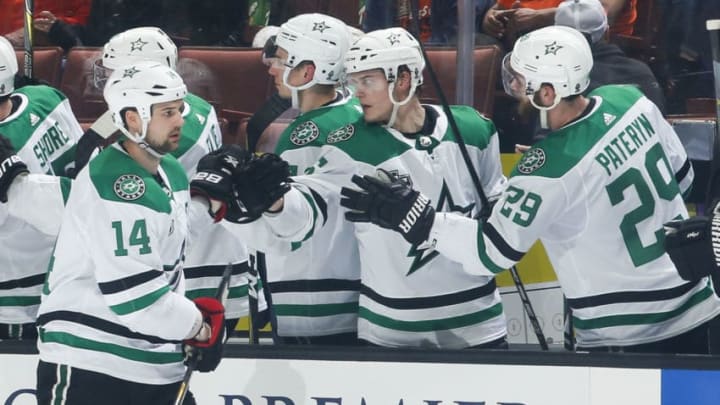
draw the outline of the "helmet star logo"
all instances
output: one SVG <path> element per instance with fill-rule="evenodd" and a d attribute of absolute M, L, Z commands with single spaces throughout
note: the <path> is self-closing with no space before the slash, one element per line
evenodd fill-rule
<path fill-rule="evenodd" d="M 399 38 L 399 34 L 392 34 L 387 37 L 387 38 L 391 45 L 394 45 L 400 42 Z"/>
<path fill-rule="evenodd" d="M 131 52 L 134 51 L 142 51 L 142 48 L 149 43 L 142 40 L 142 38 L 139 38 L 135 41 L 131 42 Z"/>
<path fill-rule="evenodd" d="M 132 78 L 135 74 L 141 72 L 134 66 L 124 70 L 123 77 L 123 78 L 127 77 Z"/>
<path fill-rule="evenodd" d="M 545 55 L 551 54 L 556 55 L 557 55 L 557 51 L 562 48 L 564 47 L 560 45 L 556 45 L 558 44 L 555 40 L 552 44 L 545 45 Z"/>
<path fill-rule="evenodd" d="M 312 30 L 315 31 L 319 31 L 324 34 L 324 30 L 331 28 L 324 22 L 326 21 L 322 21 L 318 23 L 313 23 L 314 25 Z"/>

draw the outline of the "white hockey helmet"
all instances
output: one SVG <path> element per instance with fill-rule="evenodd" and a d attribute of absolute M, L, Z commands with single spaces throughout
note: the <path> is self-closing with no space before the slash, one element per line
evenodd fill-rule
<path fill-rule="evenodd" d="M 349 74 L 377 69 L 381 69 L 389 83 L 388 92 L 393 107 L 387 126 L 392 127 L 395 121 L 399 107 L 409 102 L 415 93 L 417 87 L 423 83 L 423 72 L 425 63 L 419 42 L 408 32 L 402 28 L 397 27 L 373 31 L 366 34 L 354 43 L 348 52 L 345 59 L 345 75 Z M 411 88 L 405 100 L 395 100 L 394 95 L 395 81 L 402 66 L 406 66 L 411 76 Z"/>
<path fill-rule="evenodd" d="M 104 97 L 112 114 L 115 125 L 131 140 L 139 144 L 146 149 L 150 148 L 145 139 L 149 122 L 151 118 L 153 105 L 182 99 L 186 96 L 187 90 L 182 78 L 172 69 L 164 64 L 148 61 L 144 61 L 131 64 L 115 69 L 108 79 L 104 92 Z M 140 134 L 129 133 L 123 121 L 122 111 L 129 108 L 136 109 L 142 121 L 142 130 Z M 151 153 L 158 152 L 150 149 Z"/>
<path fill-rule="evenodd" d="M 5 96 L 12 93 L 14 90 L 14 86 L 15 76 L 18 71 L 18 67 L 17 58 L 13 46 L 7 39 L 0 35 L 0 96 Z"/>
<path fill-rule="evenodd" d="M 373 31 L 364 35 L 352 45 L 345 58 L 345 74 L 378 69 L 382 69 L 388 81 L 392 82 L 396 79 L 399 67 L 405 65 L 410 71 L 413 83 L 417 86 L 423 83 L 423 72 L 425 65 L 419 42 L 403 28 L 397 27 Z"/>
<path fill-rule="evenodd" d="M 276 37 L 276 45 L 284 49 L 288 54 L 286 66 L 292 69 L 304 61 L 312 61 L 315 66 L 314 82 L 318 84 L 336 84 L 340 81 L 345 54 L 350 46 L 350 35 L 345 23 L 333 17 L 317 13 L 297 15 L 281 25 Z"/>
<path fill-rule="evenodd" d="M 115 35 L 103 46 L 102 58 L 95 61 L 93 73 L 96 87 L 103 89 L 106 80 L 114 69 L 130 64 L 142 61 L 151 61 L 163 64 L 175 70 L 177 65 L 178 57 L 177 47 L 169 36 L 158 27 L 140 27 L 130 29 Z"/>
<path fill-rule="evenodd" d="M 548 110 L 554 108 L 562 98 L 580 94 L 587 89 L 590 82 L 589 74 L 593 66 L 593 58 L 588 42 L 582 34 L 573 28 L 562 26 L 548 26 L 529 33 L 519 38 L 515 44 L 512 52 L 505 56 L 502 64 L 504 89 L 507 93 L 514 96 L 528 96 L 531 103 L 540 110 Z M 533 95 L 546 83 L 551 84 L 555 91 L 556 97 L 552 106 L 540 106 L 536 104 Z"/>

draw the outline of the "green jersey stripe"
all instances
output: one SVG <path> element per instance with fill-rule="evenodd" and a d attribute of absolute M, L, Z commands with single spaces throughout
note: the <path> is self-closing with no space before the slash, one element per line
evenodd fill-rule
<path fill-rule="evenodd" d="M 169 286 L 164 286 L 155 291 L 133 300 L 124 303 L 111 306 L 110 307 L 113 311 L 119 315 L 124 315 L 141 310 L 151 305 L 164 295 L 170 291 Z"/>
<path fill-rule="evenodd" d="M 706 299 L 714 294 L 712 289 L 709 285 L 696 293 L 687 301 L 681 306 L 671 311 L 652 314 L 651 313 L 614 315 L 590 319 L 579 319 L 573 315 L 573 324 L 576 329 L 596 329 L 616 326 L 653 324 L 662 322 L 677 316 L 685 312 L 696 305 L 701 303 Z"/>
<path fill-rule="evenodd" d="M 393 319 L 373 312 L 367 308 L 361 306 L 359 310 L 359 317 L 367 320 L 372 323 L 386 328 L 391 329 L 409 332 L 428 332 L 440 330 L 446 330 L 471 326 L 488 320 L 501 315 L 503 311 L 501 302 L 487 308 L 487 309 L 459 316 L 439 319 L 420 321 L 405 321 Z"/>
<path fill-rule="evenodd" d="M 182 362 L 184 355 L 180 352 L 168 352 L 162 353 L 130 348 L 115 344 L 100 342 L 63 332 L 49 332 L 41 330 L 40 338 L 43 343 L 56 343 L 73 347 L 83 349 L 110 354 L 126 359 L 145 363 L 160 364 L 168 364 Z"/>

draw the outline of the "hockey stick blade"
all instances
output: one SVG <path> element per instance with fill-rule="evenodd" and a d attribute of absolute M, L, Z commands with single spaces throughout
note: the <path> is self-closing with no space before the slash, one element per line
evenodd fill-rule
<path fill-rule="evenodd" d="M 197 365 L 198 358 L 195 354 L 195 348 L 191 347 L 188 354 L 189 359 L 189 363 L 186 368 L 184 376 L 177 393 L 174 405 L 182 405 L 189 388 L 190 379 Z M 232 263 L 228 263 L 222 275 L 222 278 L 217 290 L 215 298 L 224 305 L 226 303 L 229 291 L 229 283 L 233 269 Z"/>

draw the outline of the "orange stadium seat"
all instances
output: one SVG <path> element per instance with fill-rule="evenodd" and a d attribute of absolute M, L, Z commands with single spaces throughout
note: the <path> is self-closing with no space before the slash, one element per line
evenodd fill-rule
<path fill-rule="evenodd" d="M 102 89 L 96 88 L 93 82 L 93 65 L 96 59 L 101 57 L 102 48 L 90 47 L 73 47 L 68 53 L 60 84 L 60 89 L 68 98 L 75 115 L 80 122 L 91 122 L 98 118 L 107 108 L 103 98 Z"/>
<path fill-rule="evenodd" d="M 56 47 L 36 47 L 33 51 L 33 76 L 38 79 L 45 81 L 52 87 L 58 88 L 60 84 L 61 72 L 61 65 L 63 54 L 62 48 Z M 24 69 L 24 51 L 21 49 L 15 49 L 16 56 L 18 61 L 18 66 L 21 73 Z"/>
<path fill-rule="evenodd" d="M 474 98 L 474 108 L 487 116 L 491 116 L 493 111 L 495 89 L 501 62 L 501 51 L 498 46 L 477 46 L 474 51 Z M 449 104 L 456 104 L 456 77 L 457 61 L 455 48 L 426 48 L 428 58 L 437 77 L 441 87 Z M 421 99 L 424 103 L 440 104 L 439 98 L 430 77 L 427 66 L 424 72 L 424 81 Z"/>

